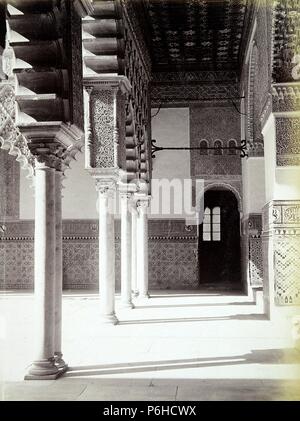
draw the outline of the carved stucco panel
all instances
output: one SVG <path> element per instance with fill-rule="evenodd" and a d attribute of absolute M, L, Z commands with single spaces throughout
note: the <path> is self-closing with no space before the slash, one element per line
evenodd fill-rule
<path fill-rule="evenodd" d="M 101 168 L 110 168 L 114 167 L 114 91 L 107 89 L 103 90 L 93 90 L 90 96 L 91 118 L 91 122 L 93 138 L 91 151 L 92 153 L 92 162 L 94 167 Z"/>
<path fill-rule="evenodd" d="M 278 166 L 293 165 L 300 165 L 300 144 L 299 140 L 300 130 L 300 118 L 276 118 L 276 142 L 277 164 Z"/>

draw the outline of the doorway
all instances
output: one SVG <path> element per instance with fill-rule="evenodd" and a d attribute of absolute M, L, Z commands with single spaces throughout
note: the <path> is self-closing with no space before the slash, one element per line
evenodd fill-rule
<path fill-rule="evenodd" d="M 204 217 L 203 222 L 199 228 L 199 245 L 198 249 L 199 257 L 199 287 L 224 288 L 231 290 L 242 290 L 241 269 L 240 230 L 240 218 L 237 199 L 231 191 L 223 190 L 210 190 L 204 193 Z"/>

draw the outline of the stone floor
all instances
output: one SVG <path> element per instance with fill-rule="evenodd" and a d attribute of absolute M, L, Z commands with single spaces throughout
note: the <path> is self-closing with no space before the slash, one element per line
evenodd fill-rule
<path fill-rule="evenodd" d="M 63 348 L 65 358 L 71 369 L 58 381 L 23 381 L 24 370 L 31 362 L 33 355 L 33 294 L 12 293 L 0 294 L 1 386 L 1 400 L 48 400 L 80 401 L 105 400 L 264 400 L 300 400 L 300 353 L 294 349 L 289 328 L 284 320 L 271 322 L 264 317 L 260 299 L 256 304 L 247 296 L 222 293 L 155 292 L 148 301 L 137 302 L 134 310 L 123 310 L 119 308 L 119 297 L 117 297 L 117 313 L 120 323 L 116 326 L 100 325 L 98 317 L 98 299 L 96 294 L 79 292 L 75 293 L 65 293 L 63 298 L 64 340 Z"/>

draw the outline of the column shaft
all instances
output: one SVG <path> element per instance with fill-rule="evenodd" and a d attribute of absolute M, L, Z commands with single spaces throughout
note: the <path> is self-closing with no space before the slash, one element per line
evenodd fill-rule
<path fill-rule="evenodd" d="M 58 373 L 58 369 L 54 363 L 54 296 L 55 274 L 55 170 L 43 164 L 37 163 L 35 171 L 35 258 L 35 324 L 35 349 L 36 357 L 25 379 L 49 377 L 56 377 Z"/>
<path fill-rule="evenodd" d="M 138 206 L 137 232 L 137 252 L 138 250 L 137 259 L 137 272 L 138 280 L 139 298 L 149 298 L 148 291 L 148 220 L 147 213 L 148 201 L 139 201 Z"/>
<path fill-rule="evenodd" d="M 108 322 L 116 324 L 118 321 L 115 315 L 115 240 L 114 217 L 115 188 L 108 187 L 98 188 L 99 196 L 99 282 L 100 304 L 100 310 L 102 319 L 104 322 Z"/>
<path fill-rule="evenodd" d="M 56 238 L 55 257 L 56 263 L 55 270 L 56 268 L 55 291 L 54 297 L 55 299 L 55 328 L 54 339 L 55 363 L 60 368 L 66 367 L 66 364 L 62 358 L 62 301 L 63 279 L 63 248 L 62 225 L 62 174 L 60 171 L 56 171 L 55 176 L 55 215 L 56 225 L 55 223 Z"/>
<path fill-rule="evenodd" d="M 131 274 L 132 272 L 131 281 L 132 279 L 131 285 L 133 296 L 136 297 L 138 296 L 137 273 L 137 215 L 136 202 L 134 202 L 132 209 L 132 259 Z"/>
<path fill-rule="evenodd" d="M 121 193 L 121 303 L 123 307 L 129 308 L 133 308 L 132 299 L 131 287 L 132 265 L 132 240 L 131 242 L 132 234 L 132 225 L 130 205 L 131 194 L 127 193 Z"/>

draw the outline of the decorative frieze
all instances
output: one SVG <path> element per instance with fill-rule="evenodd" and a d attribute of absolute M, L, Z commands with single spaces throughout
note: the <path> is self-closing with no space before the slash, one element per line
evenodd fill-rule
<path fill-rule="evenodd" d="M 224 83 L 220 84 L 177 84 L 151 84 L 151 100 L 152 106 L 158 106 L 162 104 L 179 104 L 198 103 L 210 101 L 220 101 L 224 100 L 227 101 L 234 100 L 239 101 L 239 91 L 238 84 L 232 83 Z"/>
<path fill-rule="evenodd" d="M 187 84 L 192 82 L 196 82 L 198 84 L 206 83 L 210 84 L 217 83 L 236 83 L 238 79 L 238 74 L 234 71 L 228 71 L 196 71 L 160 72 L 153 72 L 151 81 L 153 85 L 158 84 L 164 83 L 168 83 Z"/>
<path fill-rule="evenodd" d="M 274 229 L 285 229 L 300 228 L 300 205 L 299 201 L 273 201 L 267 204 L 265 208 L 264 214 L 263 225 L 264 231 L 268 231 Z"/>

